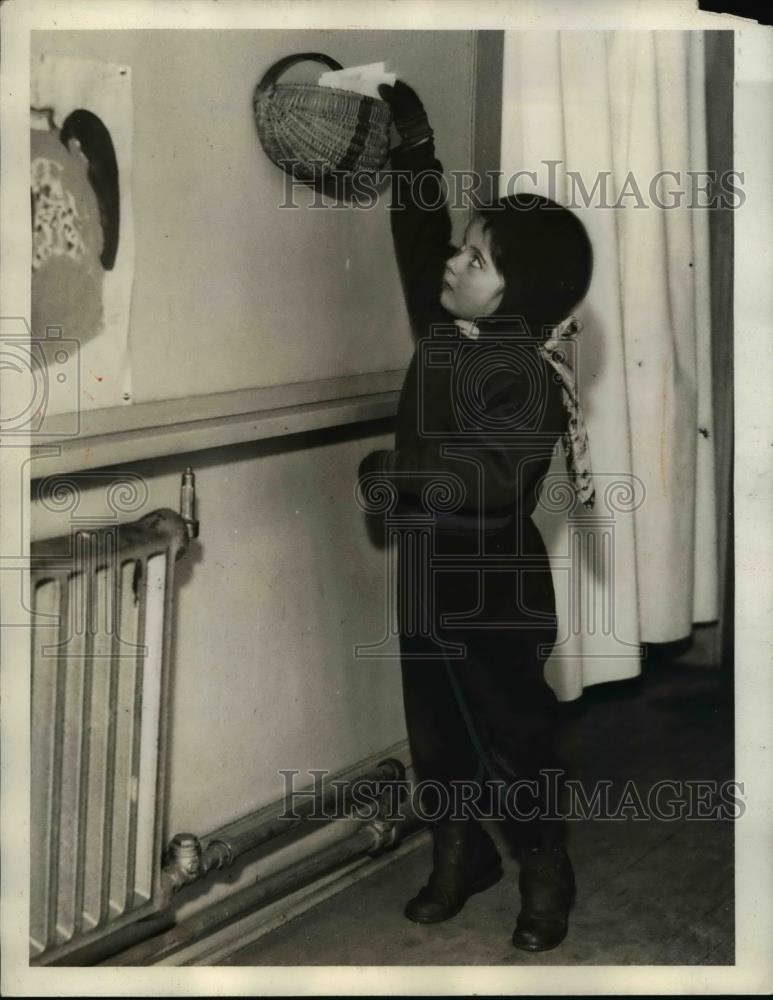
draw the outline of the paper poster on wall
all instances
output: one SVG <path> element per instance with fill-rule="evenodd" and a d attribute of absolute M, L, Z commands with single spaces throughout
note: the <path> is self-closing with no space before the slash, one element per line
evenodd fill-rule
<path fill-rule="evenodd" d="M 48 392 L 46 412 L 55 414 L 125 405 L 131 403 L 131 377 L 128 338 L 134 263 L 134 242 L 131 193 L 133 116 L 130 67 L 43 54 L 34 59 L 31 68 L 30 126 L 32 239 L 31 314 L 32 339 L 46 359 Z M 78 379 L 56 379 L 57 359 L 78 350 Z"/>

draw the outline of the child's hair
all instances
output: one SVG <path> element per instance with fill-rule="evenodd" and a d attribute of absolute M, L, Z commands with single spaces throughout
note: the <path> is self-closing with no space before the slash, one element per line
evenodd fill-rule
<path fill-rule="evenodd" d="M 492 205 L 477 208 L 474 213 L 481 221 L 489 237 L 494 263 L 505 280 L 505 290 L 502 301 L 493 316 L 497 319 L 513 316 L 524 317 L 536 334 L 536 327 L 554 325 L 562 321 L 585 296 L 590 283 L 593 265 L 592 247 L 585 228 L 579 218 L 568 209 L 543 196 L 518 194 L 501 198 Z"/>

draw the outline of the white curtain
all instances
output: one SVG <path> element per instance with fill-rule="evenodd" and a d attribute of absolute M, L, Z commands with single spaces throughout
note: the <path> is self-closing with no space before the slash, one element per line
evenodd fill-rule
<path fill-rule="evenodd" d="M 687 207 L 693 191 L 690 172 L 706 171 L 703 35 L 699 32 L 508 32 L 505 36 L 500 194 L 517 191 L 542 193 L 574 209 L 587 227 L 594 248 L 594 276 L 589 295 L 577 312 L 584 325 L 573 355 L 588 429 L 597 494 L 596 509 L 588 516 L 566 501 L 564 459 L 557 456 L 537 519 L 550 550 L 559 612 L 559 639 L 545 672 L 560 699 L 577 698 L 585 685 L 634 676 L 641 671 L 640 642 L 666 642 L 689 636 L 693 623 L 713 621 L 719 615 L 710 354 L 708 219 L 706 209 Z M 675 171 L 658 181 L 659 171 Z M 583 186 L 590 204 L 584 208 Z"/>

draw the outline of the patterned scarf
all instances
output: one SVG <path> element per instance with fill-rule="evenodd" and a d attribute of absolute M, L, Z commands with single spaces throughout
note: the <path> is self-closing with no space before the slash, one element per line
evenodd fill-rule
<path fill-rule="evenodd" d="M 575 337 L 582 331 L 582 325 L 577 317 L 571 315 L 552 330 L 550 337 L 537 345 L 538 352 L 557 371 L 562 389 L 562 397 L 567 416 L 567 426 L 562 439 L 568 474 L 575 492 L 587 509 L 593 509 L 595 501 L 595 489 L 593 484 L 588 436 L 580 404 L 573 370 L 567 362 L 565 352 L 560 350 L 562 343 Z M 456 318 L 455 323 L 465 336 L 475 339 L 479 336 L 479 330 L 473 322 Z"/>

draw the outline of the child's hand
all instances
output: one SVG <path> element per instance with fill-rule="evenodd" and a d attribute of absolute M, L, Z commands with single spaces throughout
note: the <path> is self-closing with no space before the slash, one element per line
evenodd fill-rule
<path fill-rule="evenodd" d="M 396 130 L 403 141 L 403 148 L 409 148 L 434 137 L 434 133 L 429 123 L 425 109 L 419 97 L 411 87 L 398 79 L 393 87 L 387 84 L 379 84 L 378 91 L 383 100 L 389 104 Z"/>

